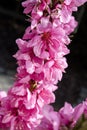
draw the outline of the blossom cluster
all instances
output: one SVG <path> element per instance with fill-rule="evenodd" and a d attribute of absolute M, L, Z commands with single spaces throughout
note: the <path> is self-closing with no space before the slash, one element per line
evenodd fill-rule
<path fill-rule="evenodd" d="M 49 104 L 55 102 L 55 96 L 53 92 L 58 88 L 57 85 L 57 81 L 61 81 L 63 73 L 65 72 L 65 68 L 68 66 L 66 61 L 65 54 L 66 56 L 69 52 L 69 48 L 68 50 L 67 46 L 70 42 L 70 40 L 69 36 L 74 30 L 77 25 L 77 23 L 74 17 L 72 14 L 73 11 L 77 11 L 77 9 L 80 5 L 84 4 L 87 0 L 27 0 L 21 3 L 24 8 L 24 13 L 29 17 L 28 21 L 32 24 L 26 29 L 22 39 L 17 39 L 16 42 L 18 46 L 19 50 L 17 52 L 14 56 L 17 60 L 17 64 L 18 64 L 17 70 L 16 79 L 13 85 L 9 90 L 8 93 L 3 95 L 4 92 L 1 92 L 0 103 L 0 127 L 4 130 L 34 130 L 59 130 L 59 126 L 60 126 L 58 122 L 62 122 L 62 124 L 66 124 L 65 123 L 70 121 L 73 114 L 71 114 L 73 110 L 69 104 L 70 112 L 68 116 L 67 114 L 67 120 L 65 115 L 63 114 L 66 110 L 68 104 L 64 105 L 66 106 L 60 110 L 59 113 L 55 112 L 53 112 L 53 108 L 48 107 L 44 108 Z M 45 124 L 45 128 L 42 128 L 42 124 Z M 53 113 L 50 115 L 46 113 L 51 113 L 49 112 Z M 51 116 L 53 119 L 51 120 Z M 53 123 L 52 125 L 50 121 Z"/>

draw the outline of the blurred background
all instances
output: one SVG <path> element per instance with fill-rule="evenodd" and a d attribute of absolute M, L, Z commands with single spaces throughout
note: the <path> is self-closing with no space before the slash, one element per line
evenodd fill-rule
<path fill-rule="evenodd" d="M 87 4 L 85 4 L 78 9 L 78 12 L 73 14 L 78 22 L 79 22 L 79 25 L 78 26 L 72 35 L 73 35 L 71 44 L 68 46 L 71 52 L 70 54 L 66 56 L 68 64 L 69 65 L 67 69 L 66 68 L 66 72 L 63 77 L 62 81 L 58 83 L 59 89 L 55 92 L 56 96 L 56 103 L 54 104 L 55 108 L 59 108 L 64 105 L 65 100 L 66 101 L 71 103 L 74 105 L 78 104 L 79 103 L 87 97 Z M 7 90 L 12 84 L 14 82 L 17 64 L 16 65 L 16 60 L 11 56 L 16 53 L 17 49 L 18 49 L 16 44 L 15 41 L 17 38 L 22 37 L 25 29 L 29 24 L 25 19 L 26 19 L 26 16 L 22 14 L 23 10 L 23 7 L 22 9 L 21 4 L 22 0 L 2 0 L 4 1 L 0 1 L 0 90 Z"/>

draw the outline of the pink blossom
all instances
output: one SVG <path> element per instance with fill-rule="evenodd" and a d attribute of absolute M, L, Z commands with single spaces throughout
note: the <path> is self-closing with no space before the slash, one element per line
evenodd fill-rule
<path fill-rule="evenodd" d="M 81 103 L 74 108 L 73 119 L 73 124 L 72 125 L 76 124 L 76 123 L 84 113 L 85 107 L 84 101 L 83 103 Z"/>
<path fill-rule="evenodd" d="M 67 54 L 69 52 L 64 45 L 65 44 L 69 44 L 70 40 L 69 39 L 65 34 L 65 31 L 61 28 L 57 27 L 59 28 L 54 28 L 51 23 L 50 23 L 48 19 L 44 18 L 41 20 L 41 24 L 38 24 L 37 28 L 37 32 L 38 34 L 31 39 L 28 43 L 27 47 L 33 47 L 34 54 L 38 57 L 41 58 L 49 59 L 49 57 L 55 57 L 59 51 L 60 51 L 64 52 L 64 49 L 68 51 L 65 51 L 65 54 Z M 59 50 L 60 49 L 62 50 Z"/>
<path fill-rule="evenodd" d="M 77 11 L 77 8 L 82 5 L 86 2 L 87 2 L 87 0 L 65 0 L 64 3 L 69 9 L 69 11 L 71 7 L 72 11 Z"/>
<path fill-rule="evenodd" d="M 60 22 L 63 23 L 68 23 L 70 20 L 71 16 L 71 12 L 72 11 L 68 10 L 67 6 L 63 6 L 62 9 L 58 10 L 59 11 L 58 16 L 59 14 Z"/>
<path fill-rule="evenodd" d="M 41 84 L 36 84 L 32 79 L 31 82 L 28 84 L 21 84 L 18 82 L 15 83 L 13 87 L 9 90 L 7 98 L 3 101 L 2 108 L 3 108 L 0 114 L 2 115 L 2 116 L 1 120 L 2 124 L 6 124 L 6 127 L 8 127 L 12 130 L 19 129 L 17 130 L 21 129 L 24 130 L 24 127 L 26 130 L 29 129 L 31 130 L 32 128 L 37 126 L 40 122 L 42 117 L 43 117 L 41 108 L 46 104 L 48 104 L 54 102 L 55 98 L 54 94 L 48 89 L 47 91 L 44 86 L 42 88 Z M 13 124 L 14 122 L 14 126 Z"/>
<path fill-rule="evenodd" d="M 73 118 L 74 108 L 72 108 L 71 104 L 67 103 L 65 103 L 64 107 L 59 110 L 60 118 L 61 116 L 60 121 L 61 119 L 61 125 L 64 126 L 65 124 L 65 126 L 73 122 L 73 120 L 72 116 Z"/>
<path fill-rule="evenodd" d="M 18 74 L 19 79 L 21 83 L 25 83 L 23 82 L 27 83 L 31 78 L 37 81 L 41 80 L 40 79 L 45 81 L 49 81 L 49 78 L 52 83 L 57 83 L 59 79 L 60 81 L 62 77 L 62 73 L 66 70 L 64 70 L 67 66 L 66 59 L 61 56 L 64 55 L 64 54 L 65 53 L 60 51 L 58 55 L 57 55 L 55 60 L 50 60 L 46 61 L 46 63 L 44 63 L 44 61 L 41 59 L 37 57 L 33 56 L 33 52 L 31 56 L 31 52 L 29 55 L 29 52 L 23 53 L 20 51 L 20 52 L 18 51 L 15 56 L 18 61 L 18 63 L 19 67 L 17 68 Z M 61 47 L 60 50 L 62 49 Z M 39 74 L 39 78 L 38 76 Z"/>
<path fill-rule="evenodd" d="M 68 53 L 69 52 L 65 45 L 63 44 L 58 45 L 58 49 L 55 47 L 56 48 L 58 52 L 56 52 L 57 54 L 55 54 L 56 56 L 55 55 L 55 60 L 50 60 L 44 61 L 41 56 L 40 58 L 34 55 L 34 51 L 33 53 L 31 48 L 32 46 L 33 45 L 35 50 L 35 46 L 32 44 L 35 44 L 36 42 L 36 46 L 37 48 L 37 36 L 35 37 L 29 42 L 30 46 L 28 47 L 26 47 L 26 51 L 24 52 L 20 49 L 15 55 L 15 56 L 18 61 L 18 63 L 19 67 L 17 69 L 18 75 L 20 82 L 20 83 L 24 83 L 25 81 L 25 83 L 29 82 L 30 79 L 35 79 L 33 80 L 39 81 L 40 79 L 44 81 L 44 82 L 48 82 L 50 78 L 50 82 L 54 84 L 55 84 L 59 81 L 57 80 L 61 80 L 62 76 L 62 73 L 66 70 L 64 70 L 67 66 L 66 59 L 62 56 Z M 16 42 L 18 43 L 22 43 L 20 42 L 24 43 L 24 42 L 20 40 L 18 41 Z M 50 48 L 49 49 L 50 53 L 52 53 L 50 50 L 51 46 L 49 44 Z M 37 54 L 39 52 L 40 54 L 39 50 L 37 50 Z M 25 43 L 25 47 L 27 45 L 29 45 Z M 55 53 L 55 52 L 55 51 L 54 49 L 53 54 Z M 45 52 L 44 55 L 45 57 Z M 44 53 L 40 52 L 43 53 L 40 56 Z"/>
<path fill-rule="evenodd" d="M 57 5 L 52 11 L 51 16 L 54 22 L 55 18 L 56 19 L 60 21 L 60 23 L 64 24 L 69 23 L 71 18 L 72 12 L 72 8 L 73 6 L 69 0 L 69 2 L 65 1 L 61 4 L 57 4 Z M 68 5 L 67 6 L 67 4 L 68 4 Z"/>
<path fill-rule="evenodd" d="M 33 11 L 36 7 L 36 13 L 38 9 L 42 10 L 42 11 L 50 4 L 51 0 L 40 0 L 42 1 L 36 0 L 27 0 L 23 2 L 22 1 L 22 5 L 25 9 L 24 8 L 24 13 L 27 14 L 31 12 L 33 8 Z M 37 5 L 38 5 L 38 6 L 37 7 Z"/>
<path fill-rule="evenodd" d="M 58 130 L 60 125 L 60 118 L 57 112 L 54 111 L 52 106 L 44 106 L 43 111 L 43 116 L 44 116 L 39 126 L 33 130 Z"/>
<path fill-rule="evenodd" d="M 42 1 L 36 0 L 31 0 L 33 1 L 26 0 L 28 1 L 22 2 L 22 6 L 26 9 L 24 9 L 24 13 L 27 14 L 31 12 L 31 19 L 32 17 L 31 24 L 31 29 L 35 28 L 40 20 L 43 16 L 43 12 L 46 11 L 47 11 L 49 15 L 50 10 L 49 5 L 51 2 L 51 0 L 40 0 Z"/>
<path fill-rule="evenodd" d="M 17 69 L 18 74 L 17 75 L 19 80 L 21 80 L 22 84 L 25 80 L 25 82 L 29 82 L 27 81 L 31 80 L 29 79 L 33 77 L 33 79 L 38 80 L 42 79 L 40 80 L 42 80 L 44 75 L 43 72 L 42 68 L 44 64 L 44 61 L 41 59 L 37 57 L 35 57 L 33 51 L 32 53 L 32 49 L 28 48 L 30 49 L 26 48 L 26 51 L 24 52 L 21 50 L 18 51 L 14 56 L 18 61 L 18 65 L 19 65 Z M 38 76 L 39 74 L 39 78 Z"/>
<path fill-rule="evenodd" d="M 60 23 L 64 24 L 68 24 L 70 21 L 72 16 L 72 12 L 75 11 L 77 11 L 77 7 L 80 6 L 86 2 L 87 2 L 87 0 L 63 0 L 65 1 L 61 2 L 61 4 L 57 3 L 55 8 L 53 9 L 51 13 L 51 16 L 54 22 L 55 18 L 56 19 L 60 21 Z"/>
<path fill-rule="evenodd" d="M 24 12 L 26 14 L 30 13 L 37 2 L 39 0 L 27 0 L 23 2 L 22 1 L 22 6 L 25 7 Z"/>
<path fill-rule="evenodd" d="M 37 102 L 41 108 L 46 104 L 54 103 L 55 101 L 55 95 L 50 91 L 45 89 L 41 89 L 43 90 L 39 92 L 41 93 L 38 94 L 38 98 Z"/>
<path fill-rule="evenodd" d="M 36 126 L 39 122 L 40 118 L 39 114 L 40 113 L 36 114 L 37 110 L 35 108 L 33 109 L 29 109 L 31 110 L 26 109 L 24 105 L 23 106 L 22 101 L 21 99 L 20 105 L 18 107 L 14 107 L 11 105 L 11 101 L 9 101 L 9 106 L 10 107 L 6 106 L 4 115 L 2 119 L 2 123 L 5 124 L 7 124 L 8 128 L 9 126 L 11 130 L 19 129 L 17 130 L 21 129 L 24 130 L 24 128 L 27 129 L 31 129 L 31 127 Z M 39 117 L 39 121 L 38 119 Z"/>
<path fill-rule="evenodd" d="M 37 33 L 35 32 L 37 31 L 33 29 L 32 31 L 30 26 L 28 27 L 27 27 L 23 36 L 23 40 L 27 40 L 32 39 Z"/>
<path fill-rule="evenodd" d="M 53 26 L 58 27 L 62 27 L 65 31 L 66 35 L 69 35 L 74 31 L 78 24 L 74 17 L 72 16 L 71 16 L 70 20 L 67 24 L 66 22 L 65 24 L 60 22 L 59 19 L 54 19 L 53 24 Z"/>
<path fill-rule="evenodd" d="M 45 117 L 43 117 L 41 122 L 40 125 L 37 125 L 39 126 L 33 129 L 34 130 L 57 130 L 62 129 L 64 128 L 62 127 L 67 128 L 73 129 L 75 126 L 77 122 L 81 117 L 84 113 L 85 109 L 87 109 L 87 106 L 84 105 L 87 105 L 85 100 L 83 103 L 81 103 L 75 107 L 74 108 L 70 105 L 72 104 L 66 103 L 65 103 L 64 107 L 61 108 L 58 113 L 54 111 L 52 106 L 49 106 L 47 105 L 43 107 L 43 116 Z M 87 117 L 86 118 L 87 120 Z"/>
<path fill-rule="evenodd" d="M 87 0 L 74 0 L 75 4 L 77 7 L 83 5 L 86 1 L 87 3 Z"/>
<path fill-rule="evenodd" d="M 72 16 L 69 22 L 69 23 L 62 25 L 65 27 L 63 27 L 66 32 L 67 35 L 71 34 L 75 29 L 76 28 L 78 24 L 74 17 Z"/>
<path fill-rule="evenodd" d="M 47 89 L 46 87 L 48 86 L 42 82 L 42 83 L 35 81 L 31 79 L 28 84 L 22 84 L 18 82 L 16 83 L 14 87 L 12 87 L 10 91 L 9 90 L 10 95 L 16 95 L 17 98 L 17 96 L 26 97 L 26 103 L 27 101 L 26 105 L 28 102 L 28 105 L 25 106 L 29 107 L 27 106 L 31 107 L 31 105 L 30 106 L 29 104 L 30 102 L 30 105 L 32 100 L 33 107 L 35 107 L 35 104 L 41 100 L 42 101 L 40 106 L 40 102 L 39 105 L 41 108 L 44 104 L 48 104 L 54 102 L 55 98 L 54 94 L 52 92 L 52 87 L 51 89 L 49 88 Z"/>
<path fill-rule="evenodd" d="M 46 80 L 47 80 L 53 83 L 53 84 L 57 84 L 58 80 L 60 81 L 62 78 L 62 73 L 66 71 L 64 70 L 67 66 L 66 59 L 64 58 L 60 58 L 55 60 L 50 60 L 45 63 L 44 67 L 44 71 Z"/>
<path fill-rule="evenodd" d="M 87 108 L 86 104 L 87 106 L 86 101 L 83 102 L 73 108 L 71 105 L 72 104 L 66 103 L 65 103 L 64 107 L 61 108 L 58 113 L 60 114 L 60 127 L 66 126 L 70 128 L 74 128 L 76 124 L 83 114 L 87 120 L 87 118 L 86 113 L 85 113 L 87 109 Z"/>
<path fill-rule="evenodd" d="M 27 41 L 25 41 L 21 39 L 17 39 L 16 42 L 18 46 L 19 49 L 23 52 L 25 52 L 29 50 L 27 47 Z"/>
<path fill-rule="evenodd" d="M 20 87 L 22 90 L 18 91 L 17 90 L 18 88 L 13 89 L 13 87 L 11 91 L 13 93 L 10 95 L 8 95 L 8 97 L 5 102 L 4 101 L 2 107 L 4 108 L 2 118 L 2 123 L 5 124 L 12 130 L 19 129 L 17 130 L 21 129 L 24 130 L 24 128 L 27 129 L 31 129 L 33 127 L 38 125 L 41 119 L 42 115 L 40 114 L 38 106 L 36 108 L 36 106 L 33 99 L 37 100 L 36 99 L 35 94 L 31 97 L 28 91 L 28 95 L 27 93 L 23 93 L 23 87 L 22 89 L 22 87 Z"/>

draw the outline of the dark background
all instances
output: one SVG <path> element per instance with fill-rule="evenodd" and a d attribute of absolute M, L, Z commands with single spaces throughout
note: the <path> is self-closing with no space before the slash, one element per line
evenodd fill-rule
<path fill-rule="evenodd" d="M 87 3 L 79 8 L 78 12 L 73 14 L 76 18 L 78 20 L 79 24 L 77 28 L 73 34 L 71 34 L 75 36 L 72 38 L 72 42 L 69 46 L 69 48 L 71 52 L 67 57 L 67 61 L 69 66 L 66 70 L 66 72 L 63 77 L 63 79 L 62 81 L 58 83 L 59 88 L 58 91 L 54 92 L 56 93 L 56 101 L 55 106 L 59 108 L 59 107 L 63 106 L 64 102 L 67 101 L 73 104 L 74 105 L 80 102 L 86 98 L 87 94 Z M 16 60 L 11 56 L 16 53 L 17 49 L 18 49 L 16 44 L 15 41 L 17 38 L 22 37 L 23 34 L 25 29 L 29 24 L 25 19 L 26 19 L 26 16 L 21 12 L 23 12 L 23 8 L 21 6 L 21 0 L 2 0 L 4 1 L 0 1 L 0 74 L 5 74 L 9 75 L 9 71 L 16 71 L 16 66 L 17 68 Z"/>

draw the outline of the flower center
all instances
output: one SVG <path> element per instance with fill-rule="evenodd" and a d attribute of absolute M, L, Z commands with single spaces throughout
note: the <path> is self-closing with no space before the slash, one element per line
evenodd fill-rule
<path fill-rule="evenodd" d="M 44 34 L 43 32 L 42 39 L 43 40 L 48 41 L 51 36 L 50 32 L 45 32 Z"/>
<path fill-rule="evenodd" d="M 18 116 L 18 108 L 13 108 L 12 115 Z"/>
<path fill-rule="evenodd" d="M 36 88 L 37 86 L 37 82 L 31 79 L 29 82 L 30 85 L 29 89 L 32 93 Z"/>

